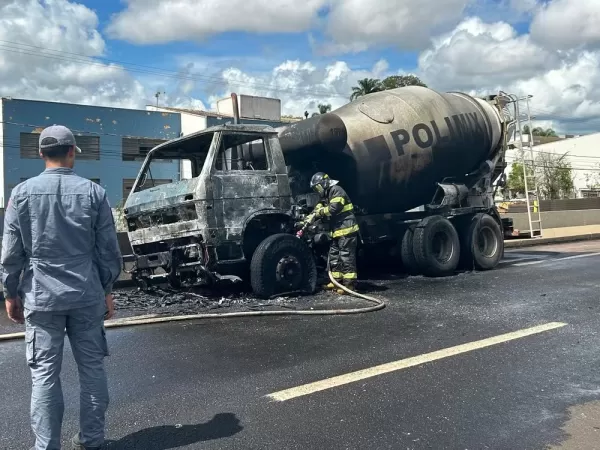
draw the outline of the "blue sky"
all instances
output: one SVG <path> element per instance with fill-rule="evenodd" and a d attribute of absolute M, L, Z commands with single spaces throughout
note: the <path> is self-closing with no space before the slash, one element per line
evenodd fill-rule
<path fill-rule="evenodd" d="M 185 61 L 194 62 L 200 59 L 209 60 L 215 72 L 231 67 L 235 67 L 249 73 L 261 73 L 270 71 L 277 65 L 286 60 L 311 61 L 314 65 L 324 66 L 338 60 L 340 55 L 322 54 L 311 46 L 311 36 L 319 41 L 324 39 L 323 32 L 318 29 L 309 30 L 310 34 L 306 32 L 290 33 L 265 33 L 261 34 L 238 31 L 225 32 L 195 40 L 183 40 L 147 45 L 132 44 L 124 40 L 111 38 L 106 31 L 113 15 L 123 10 L 124 6 L 123 2 L 116 0 L 84 0 L 83 3 L 97 14 L 99 21 L 99 28 L 106 42 L 106 58 L 117 61 L 162 68 L 174 71 L 180 70 Z M 376 63 L 382 59 L 386 60 L 393 69 L 417 70 L 418 51 L 403 51 L 394 46 L 381 46 L 375 51 L 368 50 L 344 55 L 342 59 L 354 70 L 370 71 Z M 167 89 L 173 83 L 169 78 L 150 78 L 157 89 Z M 206 102 L 208 93 L 201 85 L 193 92 Z M 318 16 L 325 19 L 328 13 L 327 8 L 322 8 Z"/>
<path fill-rule="evenodd" d="M 361 77 L 382 77 L 398 73 L 415 73 L 436 91 L 456 90 L 479 95 L 495 93 L 500 89 L 520 95 L 533 94 L 533 107 L 544 120 L 540 125 L 575 132 L 600 126 L 600 1 L 594 0 L 370 0 L 232 0 L 222 3 L 209 0 L 5 0 L 0 6 L 0 39 L 25 45 L 60 50 L 62 57 L 42 57 L 43 50 L 15 51 L 15 44 L 0 46 L 0 95 L 55 101 L 140 108 L 154 101 L 156 89 L 167 92 L 160 100 L 169 106 L 212 108 L 216 99 L 232 92 L 281 98 L 284 114 L 299 115 L 323 102 L 337 107 L 347 102 L 352 88 Z M 69 61 L 64 52 L 88 55 L 89 61 Z M 157 67 L 160 73 L 134 65 Z M 110 65 L 107 60 L 124 62 L 122 66 Z"/>

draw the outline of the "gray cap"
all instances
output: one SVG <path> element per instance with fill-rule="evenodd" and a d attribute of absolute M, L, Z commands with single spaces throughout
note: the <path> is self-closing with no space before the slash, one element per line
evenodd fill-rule
<path fill-rule="evenodd" d="M 81 154 L 81 149 L 77 147 L 75 138 L 71 130 L 64 126 L 60 125 L 53 125 L 44 129 L 41 133 L 39 139 L 39 146 L 41 151 L 58 146 L 68 145 L 71 146 L 75 146 L 77 152 Z M 44 144 L 41 142 L 47 138 L 53 138 L 53 142 Z"/>

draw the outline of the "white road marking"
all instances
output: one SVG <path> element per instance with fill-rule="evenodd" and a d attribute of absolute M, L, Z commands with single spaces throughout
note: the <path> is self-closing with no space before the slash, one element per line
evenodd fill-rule
<path fill-rule="evenodd" d="M 538 260 L 536 261 L 531 261 L 527 262 L 519 263 L 514 264 L 514 266 L 522 266 L 540 264 L 549 260 Z"/>
<path fill-rule="evenodd" d="M 555 261 L 560 261 L 573 259 L 580 258 L 595 256 L 599 256 L 600 254 L 600 252 L 595 252 L 597 253 L 593 253 L 587 254 L 577 255 L 566 257 L 556 259 Z"/>
<path fill-rule="evenodd" d="M 506 258 L 501 260 L 502 264 L 503 263 L 511 264 L 519 261 L 527 260 L 531 260 L 533 258 L 529 257 L 521 257 L 519 258 Z"/>
<path fill-rule="evenodd" d="M 567 257 L 559 258 L 548 259 L 535 261 L 526 262 L 513 264 L 515 266 L 522 266 L 538 264 L 549 262 L 558 262 L 566 260 L 581 258 L 587 257 L 598 256 L 600 255 L 600 252 L 596 252 L 598 253 L 593 253 L 577 255 Z"/>
<path fill-rule="evenodd" d="M 404 369 L 483 348 L 563 327 L 568 324 L 560 322 L 549 323 L 472 342 L 463 344 L 405 359 L 380 365 L 307 384 L 273 393 L 266 396 L 272 400 L 281 402 L 358 381 L 395 371 Z"/>

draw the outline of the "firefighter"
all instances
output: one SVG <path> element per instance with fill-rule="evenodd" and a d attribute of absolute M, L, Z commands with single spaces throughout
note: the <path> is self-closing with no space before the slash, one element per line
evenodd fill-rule
<path fill-rule="evenodd" d="M 354 213 L 353 206 L 349 197 L 337 180 L 333 180 L 326 173 L 318 172 L 311 177 L 310 187 L 320 195 L 321 200 L 312 213 L 310 220 L 323 219 L 329 219 L 332 241 L 329 253 L 329 263 L 333 278 L 347 287 L 354 290 L 357 278 L 356 255 L 359 228 Z M 334 289 L 333 283 L 329 283 L 325 288 Z M 345 293 L 339 289 L 338 293 Z"/>

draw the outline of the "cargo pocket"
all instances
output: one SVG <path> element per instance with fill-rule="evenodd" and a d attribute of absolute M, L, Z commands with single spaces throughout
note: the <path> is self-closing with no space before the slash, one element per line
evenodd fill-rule
<path fill-rule="evenodd" d="M 27 327 L 25 332 L 26 348 L 26 358 L 28 366 L 33 367 L 36 363 L 36 350 L 35 346 L 36 342 L 35 343 L 36 337 L 36 329 Z"/>
<path fill-rule="evenodd" d="M 106 332 L 104 327 L 102 327 L 101 330 L 102 334 L 101 339 L 102 348 L 105 357 L 110 355 L 108 347 L 108 345 L 106 337 Z"/>

